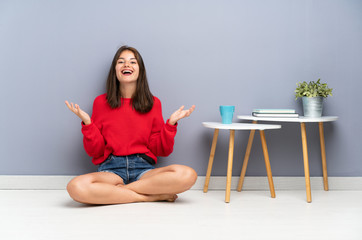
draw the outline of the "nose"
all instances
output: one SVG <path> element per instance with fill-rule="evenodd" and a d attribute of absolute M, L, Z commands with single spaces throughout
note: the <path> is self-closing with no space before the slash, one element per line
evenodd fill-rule
<path fill-rule="evenodd" d="M 127 67 L 130 65 L 129 62 L 130 61 L 125 61 L 124 66 Z"/>

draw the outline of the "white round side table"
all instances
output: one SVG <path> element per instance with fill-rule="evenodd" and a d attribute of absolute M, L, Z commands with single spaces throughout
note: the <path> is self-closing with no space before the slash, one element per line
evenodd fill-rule
<path fill-rule="evenodd" d="M 309 169 L 308 151 L 307 146 L 306 128 L 305 123 L 318 123 L 319 127 L 320 140 L 321 150 L 321 156 L 322 160 L 323 174 L 324 190 L 328 191 L 328 178 L 326 160 L 325 146 L 324 133 L 323 122 L 330 122 L 335 121 L 339 118 L 336 116 L 324 116 L 316 118 L 305 117 L 291 118 L 267 117 L 256 117 L 248 115 L 237 116 L 238 119 L 245 120 L 251 120 L 255 125 L 257 121 L 278 122 L 293 122 L 300 123 L 301 127 L 301 133 L 303 153 L 304 169 L 305 174 L 306 188 L 307 202 L 309 203 L 312 201 L 311 196 L 310 176 Z M 250 133 L 249 140 L 248 144 L 252 145 L 253 137 Z M 247 167 L 247 163 L 243 165 L 243 169 Z"/>
<path fill-rule="evenodd" d="M 228 159 L 227 176 L 227 180 L 225 198 L 226 203 L 230 202 L 230 194 L 232 173 L 233 157 L 234 148 L 235 130 L 251 130 L 255 133 L 255 130 L 259 130 L 260 134 L 266 167 L 271 197 L 275 199 L 275 193 L 270 164 L 264 130 L 275 129 L 280 129 L 282 125 L 260 124 L 240 123 L 224 124 L 217 122 L 202 122 L 203 126 L 214 129 L 213 139 L 210 154 L 207 172 L 205 181 L 204 190 L 205 194 L 208 191 L 208 187 L 213 163 L 219 130 L 219 129 L 230 130 L 229 145 Z M 247 150 L 248 156 L 250 154 L 251 145 L 249 149 L 249 144 L 248 142 Z M 241 186 L 238 186 L 238 191 L 241 191 Z"/>

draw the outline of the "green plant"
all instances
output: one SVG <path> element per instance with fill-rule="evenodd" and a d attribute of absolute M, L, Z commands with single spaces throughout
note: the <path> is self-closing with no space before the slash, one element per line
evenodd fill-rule
<path fill-rule="evenodd" d="M 305 81 L 301 83 L 302 82 L 297 83 L 297 87 L 295 91 L 295 96 L 296 101 L 299 97 L 325 97 L 332 96 L 332 88 L 328 88 L 327 84 L 325 83 L 320 83 L 320 79 L 318 79 L 317 82 L 311 81 L 309 83 L 305 82 Z"/>

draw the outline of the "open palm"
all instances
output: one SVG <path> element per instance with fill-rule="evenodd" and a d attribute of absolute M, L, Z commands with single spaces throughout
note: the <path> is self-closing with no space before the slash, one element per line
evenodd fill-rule
<path fill-rule="evenodd" d="M 169 122 L 171 125 L 175 125 L 177 121 L 183 118 L 190 116 L 193 111 L 194 111 L 195 107 L 195 105 L 193 105 L 190 109 L 184 110 L 184 106 L 182 106 L 170 116 L 169 121 Z"/>
<path fill-rule="evenodd" d="M 80 108 L 78 104 L 69 103 L 68 101 L 65 101 L 65 103 L 69 109 L 81 119 L 85 125 L 87 125 L 91 123 L 91 120 L 89 115 L 81 109 Z"/>

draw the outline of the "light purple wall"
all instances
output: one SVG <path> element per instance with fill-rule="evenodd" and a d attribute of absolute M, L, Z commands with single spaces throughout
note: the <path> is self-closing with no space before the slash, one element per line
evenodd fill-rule
<path fill-rule="evenodd" d="M 336 122 L 325 124 L 325 133 L 328 171 L 330 176 L 362 176 L 361 147 L 361 106 L 360 94 L 362 70 L 362 2 L 349 0 L 301 1 L 286 0 L 212 1 L 167 1 L 119 1 L 25 1 L 2 0 L 0 4 L 0 105 L 1 109 L 0 126 L 0 174 L 69 175 L 87 173 L 96 169 L 83 149 L 80 122 L 63 104 L 66 99 L 79 103 L 86 111 L 91 112 L 93 99 L 105 91 L 105 79 L 114 53 L 121 45 L 126 44 L 136 47 L 144 57 L 152 92 L 163 102 L 163 113 L 165 119 L 182 104 L 189 106 L 194 104 L 198 107 L 190 118 L 180 122 L 174 153 L 170 157 L 159 159 L 159 166 L 177 163 L 188 165 L 196 169 L 199 175 L 205 175 L 213 132 L 201 126 L 202 121 L 220 121 L 218 106 L 222 104 L 232 104 L 236 106 L 236 114 L 250 114 L 253 108 L 294 108 L 302 114 L 301 102 L 293 100 L 296 82 L 321 79 L 334 88 L 334 95 L 325 102 L 325 115 L 336 115 L 341 118 Z M 299 124 L 286 123 L 281 130 L 266 131 L 273 176 L 304 176 Z M 322 176 L 317 127 L 307 123 L 307 130 L 311 176 Z M 221 130 L 215 158 L 213 175 L 225 175 L 228 143 L 228 133 Z M 257 133 L 246 175 L 253 176 L 266 175 L 259 137 Z M 234 162 L 234 175 L 239 175 L 248 136 L 248 132 L 236 132 Z"/>

